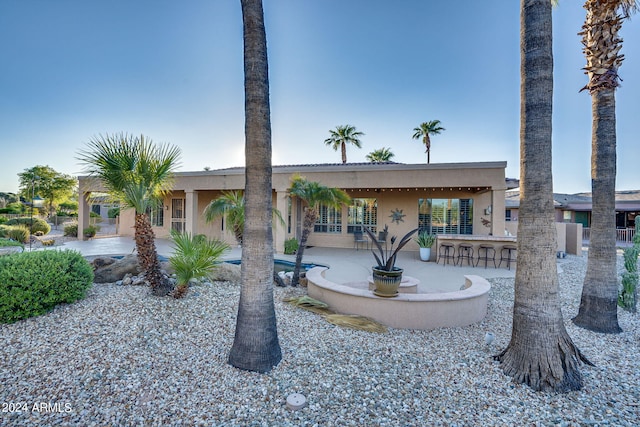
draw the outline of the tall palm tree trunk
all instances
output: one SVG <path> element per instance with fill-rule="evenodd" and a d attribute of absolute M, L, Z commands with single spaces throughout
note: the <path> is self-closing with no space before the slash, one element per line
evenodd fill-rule
<path fill-rule="evenodd" d="M 425 141 L 424 141 L 426 149 L 427 157 L 427 163 L 430 164 L 430 139 L 428 135 L 425 136 Z"/>
<path fill-rule="evenodd" d="M 145 279 L 149 282 L 152 294 L 155 296 L 165 296 L 172 290 L 172 286 L 169 281 L 164 278 L 162 274 L 155 244 L 155 236 L 151 224 L 149 216 L 145 213 L 135 213 L 135 231 L 134 236 L 138 257 L 138 261 L 145 274 Z"/>
<path fill-rule="evenodd" d="M 616 137 L 615 89 L 600 89 L 592 93 L 592 215 L 587 271 L 584 280 L 579 311 L 573 322 L 580 327 L 597 332 L 608 333 L 618 333 L 622 331 L 618 323 L 617 310 L 618 289 L 615 220 Z"/>
<path fill-rule="evenodd" d="M 296 286 L 299 284 L 300 274 L 304 250 L 309 236 L 317 218 L 317 212 L 314 208 L 306 207 L 303 222 L 302 233 L 296 255 L 295 265 L 291 282 L 291 286 Z"/>
<path fill-rule="evenodd" d="M 552 191 L 552 174 L 551 165 L 553 70 L 551 4 L 548 0 L 521 0 L 521 125 L 520 138 L 521 160 L 521 190 L 518 229 L 518 257 L 515 284 L 512 336 L 507 348 L 495 357 L 499 361 L 504 372 L 518 382 L 527 384 L 535 390 L 552 391 L 576 390 L 582 388 L 582 378 L 578 366 L 580 360 L 586 361 L 565 330 L 560 306 L 559 289 L 556 265 L 556 252 L 557 248 Z"/>
<path fill-rule="evenodd" d="M 347 161 L 346 149 L 346 145 L 344 142 L 341 144 L 341 148 L 342 162 L 344 165 Z"/>
<path fill-rule="evenodd" d="M 262 0 L 241 0 L 243 20 L 245 88 L 245 132 L 246 136 L 245 153 L 246 162 L 245 207 L 245 225 L 243 237 L 241 280 L 241 289 L 234 341 L 228 359 L 231 365 L 241 369 L 260 372 L 268 372 L 280 362 L 282 356 L 278 338 L 273 293 L 273 275 L 274 265 L 272 223 L 272 197 L 271 134 L 267 51 Z"/>

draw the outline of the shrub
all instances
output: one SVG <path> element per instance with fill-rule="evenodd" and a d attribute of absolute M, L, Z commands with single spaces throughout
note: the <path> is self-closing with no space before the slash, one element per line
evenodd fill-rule
<path fill-rule="evenodd" d="M 30 236 L 29 229 L 22 225 L 14 225 L 10 226 L 4 225 L 0 225 L 0 237 L 11 239 L 21 243 L 28 243 Z"/>
<path fill-rule="evenodd" d="M 60 303 L 71 303 L 84 297 L 86 291 L 93 282 L 93 273 L 91 265 L 83 258 L 79 252 L 67 250 L 63 251 L 46 250 L 48 251 L 26 252 L 0 257 L 0 323 L 9 323 L 46 313 Z"/>
<path fill-rule="evenodd" d="M 115 218 L 120 215 L 120 208 L 118 207 L 114 207 L 116 208 L 110 208 L 108 211 L 108 218 Z"/>
<path fill-rule="evenodd" d="M 42 240 L 41 242 L 43 246 L 53 246 L 55 243 L 55 239 L 44 239 L 46 240 Z"/>
<path fill-rule="evenodd" d="M 299 245 L 298 241 L 294 238 L 291 238 L 284 241 L 284 253 L 287 254 L 292 255 L 290 254 L 295 254 L 298 249 Z"/>
<path fill-rule="evenodd" d="M 69 223 L 64 226 L 63 232 L 64 236 L 66 236 L 77 237 L 78 233 L 78 224 L 75 222 L 71 223 Z"/>
<path fill-rule="evenodd" d="M 0 215 L 0 224 L 3 224 L 7 222 L 8 220 L 8 218 L 6 216 L 2 215 Z"/>
<path fill-rule="evenodd" d="M 7 221 L 7 225 L 23 225 L 30 229 L 33 234 L 36 234 L 39 230 L 44 235 L 48 234 L 51 230 L 51 226 L 44 220 L 40 218 L 34 217 L 19 217 Z M 33 220 L 33 226 L 32 223 L 32 218 Z"/>
<path fill-rule="evenodd" d="M 22 243 L 12 239 L 6 238 L 0 238 L 0 247 L 20 246 L 24 246 L 23 245 Z"/>
<path fill-rule="evenodd" d="M 83 235 L 88 238 L 94 238 L 96 234 L 98 230 L 99 232 L 99 227 L 95 225 L 90 225 L 90 226 L 84 229 L 83 230 Z M 77 230 L 77 225 L 76 228 Z"/>

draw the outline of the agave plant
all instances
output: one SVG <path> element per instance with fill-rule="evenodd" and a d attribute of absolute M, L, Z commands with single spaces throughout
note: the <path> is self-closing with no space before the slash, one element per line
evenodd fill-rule
<path fill-rule="evenodd" d="M 174 298 L 180 298 L 185 295 L 188 289 L 188 283 L 193 278 L 208 277 L 216 266 L 220 257 L 230 248 L 226 243 L 215 239 L 208 240 L 204 235 L 197 235 L 193 236 L 188 233 L 181 233 L 171 229 L 171 238 L 174 245 L 174 254 L 170 257 L 169 261 L 175 272 L 177 281 L 177 285 L 173 292 Z"/>
<path fill-rule="evenodd" d="M 379 254 L 379 256 L 374 249 L 372 252 L 377 263 L 377 269 L 387 271 L 392 271 L 395 267 L 395 262 L 398 251 L 410 241 L 412 235 L 418 231 L 418 228 L 410 231 L 403 237 L 394 249 L 395 242 L 397 241 L 397 236 L 392 236 L 390 240 L 391 244 L 388 249 L 383 249 L 381 245 L 373 232 L 364 226 L 365 231 L 375 246 Z"/>

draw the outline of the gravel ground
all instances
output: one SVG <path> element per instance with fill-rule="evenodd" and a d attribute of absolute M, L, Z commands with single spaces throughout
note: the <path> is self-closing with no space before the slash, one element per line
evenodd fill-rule
<path fill-rule="evenodd" d="M 283 361 L 267 375 L 239 371 L 226 363 L 233 338 L 240 286 L 227 282 L 194 286 L 184 300 L 149 297 L 147 288 L 119 286 L 114 284 L 94 285 L 85 300 L 57 308 L 49 314 L 8 325 L 0 325 L 0 356 L 4 364 L 0 372 L 0 426 L 58 425 L 63 426 L 416 426 L 638 426 L 640 417 L 640 319 L 620 309 L 619 320 L 624 332 L 616 335 L 600 335 L 575 327 L 569 320 L 577 311 L 586 257 L 569 257 L 561 262 L 560 282 L 566 326 L 575 343 L 596 366 L 581 366 L 585 386 L 581 391 L 564 394 L 536 393 L 527 387 L 510 382 L 490 356 L 506 346 L 510 336 L 514 279 L 493 279 L 488 314 L 483 323 L 463 328 L 445 328 L 429 331 L 390 329 L 387 334 L 375 334 L 335 327 L 320 316 L 282 302 L 283 297 L 305 293 L 303 289 L 274 288 Z M 293 392 L 305 395 L 309 405 L 295 412 L 286 408 L 286 397 Z M 494 332 L 497 338 L 490 349 L 483 343 L 486 331 Z"/>

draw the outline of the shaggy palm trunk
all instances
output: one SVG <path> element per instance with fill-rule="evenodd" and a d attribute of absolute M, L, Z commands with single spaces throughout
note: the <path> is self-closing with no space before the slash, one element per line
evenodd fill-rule
<path fill-rule="evenodd" d="M 552 190 L 552 178 L 551 165 L 553 70 L 551 4 L 548 0 L 521 0 L 521 127 L 520 138 L 521 160 L 521 190 L 518 229 L 518 257 L 515 284 L 512 336 L 509 345 L 495 358 L 500 361 L 503 371 L 517 382 L 526 384 L 535 390 L 563 392 L 582 388 L 582 378 L 578 366 L 581 360 L 587 362 L 575 346 L 565 330 L 560 306 L 559 289 L 556 265 L 556 251 L 557 247 Z"/>
<path fill-rule="evenodd" d="M 172 290 L 172 286 L 169 281 L 164 279 L 162 274 L 155 244 L 155 236 L 151 225 L 149 216 L 145 213 L 136 213 L 135 218 L 135 240 L 138 257 L 138 261 L 145 274 L 145 278 L 149 282 L 152 294 L 155 296 L 165 296 Z"/>
<path fill-rule="evenodd" d="M 263 9 L 261 0 L 242 0 L 244 44 L 245 98 L 245 133 L 246 137 L 245 154 L 246 161 L 245 208 L 245 225 L 243 239 L 240 297 L 234 341 L 228 359 L 231 365 L 241 369 L 260 372 L 268 372 L 281 361 L 281 351 L 278 339 L 273 293 L 273 272 L 274 266 L 272 224 L 272 200 L 271 135 L 267 54 Z"/>
<path fill-rule="evenodd" d="M 426 135 L 425 138 L 425 144 L 427 156 L 427 163 L 430 164 L 430 139 L 428 135 Z"/>
<path fill-rule="evenodd" d="M 615 96 L 614 89 L 601 89 L 592 94 L 592 211 L 592 215 L 587 270 L 583 285 L 579 314 L 572 320 L 576 325 L 592 331 L 606 333 L 618 333 L 622 331 L 618 323 L 617 310 L 618 289 L 615 216 L 616 139 Z"/>
<path fill-rule="evenodd" d="M 296 255 L 296 260 L 291 283 L 292 286 L 297 286 L 299 283 L 301 266 L 305 247 L 309 236 L 313 228 L 317 218 L 317 212 L 315 209 L 308 207 L 305 211 L 302 230 L 302 235 L 300 239 L 299 246 Z"/>

